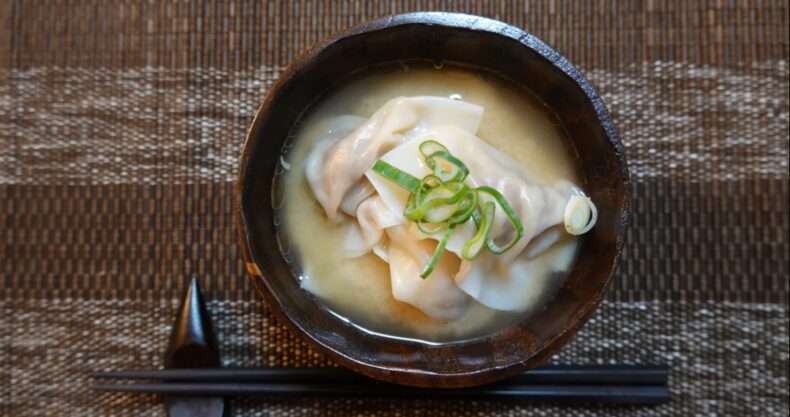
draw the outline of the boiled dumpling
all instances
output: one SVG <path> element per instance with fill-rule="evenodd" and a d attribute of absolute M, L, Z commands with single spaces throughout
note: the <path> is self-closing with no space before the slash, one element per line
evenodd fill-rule
<path fill-rule="evenodd" d="M 414 235 L 403 225 L 386 229 L 390 239 L 389 257 L 392 291 L 395 299 L 415 306 L 431 317 L 442 320 L 454 320 L 462 317 L 469 307 L 471 298 L 456 285 L 453 279 L 460 266 L 460 258 L 449 252 L 445 252 L 428 279 L 420 278 L 420 271 L 433 254 L 436 244 L 433 240 L 421 239 Z"/>
<path fill-rule="evenodd" d="M 382 160 L 418 178 L 422 178 L 431 172 L 419 151 L 419 145 L 426 140 L 435 140 L 445 146 L 455 156 L 464 162 L 469 168 L 468 184 L 473 187 L 487 185 L 500 191 L 518 215 L 525 229 L 523 237 L 511 250 L 496 258 L 503 262 L 508 262 L 520 255 L 531 239 L 553 226 L 563 222 L 564 208 L 570 197 L 582 192 L 571 183 L 565 180 L 552 185 L 539 185 L 526 169 L 506 155 L 470 133 L 451 126 L 447 126 L 429 130 L 382 156 Z M 405 223 L 402 213 L 409 193 L 401 187 L 370 170 L 366 174 L 378 194 L 394 214 L 398 213 Z M 476 228 L 471 218 L 467 223 L 457 228 L 447 245 L 447 250 L 460 254 L 464 244 L 474 235 Z M 512 228 L 503 212 L 497 209 L 491 236 L 497 240 L 506 240 Z M 530 255 L 535 256 L 541 252 L 532 251 Z M 437 240 L 437 235 L 426 236 Z"/>
<path fill-rule="evenodd" d="M 344 199 L 348 197 L 359 203 L 366 197 L 364 173 L 382 155 L 411 138 L 426 130 L 439 126 L 451 125 L 472 133 L 476 132 L 482 118 L 482 107 L 460 101 L 439 97 L 401 97 L 390 100 L 366 121 L 343 138 L 331 135 L 319 141 L 306 159 L 306 177 L 315 197 L 324 209 L 329 219 L 334 222 L 339 221 L 338 210 Z M 353 204 L 344 204 L 345 211 L 354 211 Z"/>
<path fill-rule="evenodd" d="M 554 251 L 560 256 L 537 257 L 533 258 L 523 255 L 508 263 L 504 263 L 497 259 L 498 255 L 485 251 L 472 261 L 463 260 L 459 270 L 454 279 L 459 288 L 482 304 L 495 310 L 512 311 L 521 311 L 535 304 L 541 294 L 545 293 L 543 286 L 548 282 L 555 281 L 541 279 L 547 271 L 557 273 L 567 270 L 573 261 L 573 251 L 564 249 L 563 245 L 571 245 L 570 249 L 575 243 L 571 240 L 566 240 L 555 244 L 545 250 Z"/>
<path fill-rule="evenodd" d="M 333 119 L 328 130 L 312 149 L 305 164 L 306 177 L 312 188 L 313 195 L 320 201 L 328 198 L 326 190 L 322 189 L 316 182 L 323 175 L 324 163 L 333 147 L 343 138 L 368 121 L 368 119 L 363 117 L 350 115 L 344 115 Z M 350 215 L 354 215 L 358 204 L 375 192 L 369 183 L 364 182 L 355 185 L 339 208 Z"/>
<path fill-rule="evenodd" d="M 347 223 L 345 245 L 346 253 L 351 257 L 356 257 L 361 256 L 373 250 L 379 245 L 384 235 L 384 229 L 401 224 L 400 219 L 392 213 L 383 201 L 379 196 L 374 196 L 364 200 L 358 207 L 355 214 L 356 221 Z"/>
<path fill-rule="evenodd" d="M 585 217 L 566 212 L 571 199 L 581 207 L 594 206 L 573 183 L 563 180 L 550 184 L 540 184 L 528 170 L 506 154 L 475 136 L 482 117 L 482 107 L 440 97 L 400 97 L 389 101 L 368 120 L 349 119 L 317 143 L 307 160 L 307 179 L 314 194 L 331 221 L 340 221 L 339 210 L 354 218 L 346 226 L 345 250 L 348 256 L 359 256 L 372 252 L 389 264 L 392 294 L 395 299 L 413 305 L 434 319 L 456 320 L 462 317 L 474 301 L 496 310 L 517 311 L 534 304 L 543 291 L 545 271 L 563 271 L 570 266 L 573 256 L 572 241 L 562 224 L 570 222 L 581 232 Z M 427 140 L 437 141 L 470 169 L 465 181 L 471 187 L 488 186 L 500 192 L 514 210 L 524 228 L 522 238 L 505 254 L 495 255 L 484 249 L 473 261 L 461 260 L 463 246 L 475 235 L 477 228 L 472 219 L 456 227 L 438 264 L 425 280 L 419 274 L 433 254 L 440 235 L 426 235 L 402 215 L 410 192 L 373 171 L 371 167 L 379 159 L 417 178 L 422 178 L 431 173 L 418 147 Z M 502 210 L 497 208 L 490 235 L 497 242 L 508 242 L 514 234 L 512 225 Z M 558 256 L 540 257 L 542 252 L 557 250 Z M 482 200 L 491 198 L 481 193 Z"/>
<path fill-rule="evenodd" d="M 410 141 L 383 155 L 381 159 L 420 179 L 430 173 L 419 150 L 419 145 L 426 140 L 435 140 L 443 145 L 455 156 L 464 162 L 469 168 L 468 184 L 474 187 L 485 185 L 499 190 L 517 214 L 524 228 L 523 237 L 506 253 L 496 256 L 484 250 L 473 262 L 463 261 L 461 268 L 454 278 L 457 286 L 481 303 L 493 309 L 510 311 L 523 309 L 534 301 L 530 295 L 542 292 L 530 290 L 531 283 L 535 282 L 535 271 L 546 270 L 546 265 L 530 260 L 569 235 L 556 226 L 563 222 L 565 205 L 572 196 L 580 194 L 580 190 L 567 181 L 561 181 L 552 185 L 538 184 L 527 170 L 502 152 L 492 147 L 474 135 L 450 125 L 427 130 Z M 367 175 L 376 192 L 393 213 L 402 213 L 408 197 L 407 191 L 372 171 L 368 171 Z M 457 227 L 447 245 L 446 249 L 460 256 L 464 245 L 474 234 L 477 229 L 471 219 Z M 511 237 L 512 227 L 502 210 L 497 210 L 491 234 L 495 241 L 508 241 Z M 422 235 L 413 227 L 416 236 L 437 240 L 441 235 Z"/>

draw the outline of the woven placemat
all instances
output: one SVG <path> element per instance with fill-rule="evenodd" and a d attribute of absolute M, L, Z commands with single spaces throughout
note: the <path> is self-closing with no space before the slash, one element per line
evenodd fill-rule
<path fill-rule="evenodd" d="M 159 366 L 181 288 L 190 272 L 201 276 L 228 366 L 331 366 L 330 362 L 279 326 L 253 290 L 239 258 L 233 214 L 233 185 L 241 143 L 257 106 L 290 59 L 315 41 L 359 22 L 392 13 L 419 10 L 454 10 L 489 16 L 529 30 L 562 52 L 586 74 L 608 105 L 626 149 L 633 180 L 633 215 L 622 260 L 606 303 L 572 343 L 552 360 L 559 363 L 669 363 L 674 401 L 667 406 L 642 408 L 358 399 L 247 399 L 233 402 L 234 416 L 402 416 L 725 415 L 786 416 L 788 412 L 788 312 L 790 248 L 788 155 L 790 127 L 788 8 L 786 0 L 755 2 L 496 2 L 283 2 L 15 1 L 0 2 L 0 415 L 7 416 L 162 416 L 164 410 L 156 397 L 93 394 L 87 376 L 90 371 Z"/>

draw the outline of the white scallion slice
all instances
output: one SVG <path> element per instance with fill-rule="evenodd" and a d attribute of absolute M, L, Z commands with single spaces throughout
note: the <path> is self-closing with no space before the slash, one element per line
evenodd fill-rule
<path fill-rule="evenodd" d="M 585 233 L 592 229 L 597 220 L 597 208 L 589 197 L 576 195 L 571 197 L 565 207 L 564 214 L 564 222 L 566 231 L 573 235 L 580 235 Z"/>

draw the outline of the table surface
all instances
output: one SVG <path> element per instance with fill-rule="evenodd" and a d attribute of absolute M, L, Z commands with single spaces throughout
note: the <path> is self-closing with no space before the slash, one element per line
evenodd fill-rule
<path fill-rule="evenodd" d="M 606 302 L 573 342 L 551 360 L 556 363 L 665 363 L 671 365 L 672 404 L 646 408 L 537 405 L 474 401 L 255 398 L 233 401 L 234 416 L 393 416 L 726 415 L 785 416 L 788 412 L 788 212 L 788 5 L 785 0 L 752 2 L 739 1 L 481 2 L 411 1 L 279 2 L 19 1 L 0 1 L 0 415 L 161 416 L 165 413 L 157 397 L 90 393 L 88 372 L 159 366 L 179 295 L 190 272 L 202 278 L 227 366 L 325 366 L 331 363 L 280 326 L 254 292 L 240 262 L 233 216 L 233 185 L 241 144 L 256 107 L 292 57 L 327 35 L 369 19 L 393 13 L 420 10 L 462 11 L 496 18 L 531 31 L 568 57 L 591 81 L 606 102 L 626 149 L 633 180 L 633 215 L 622 260 Z"/>

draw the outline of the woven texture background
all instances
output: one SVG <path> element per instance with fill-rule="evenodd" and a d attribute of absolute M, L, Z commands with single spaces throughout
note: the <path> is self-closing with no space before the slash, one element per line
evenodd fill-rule
<path fill-rule="evenodd" d="M 608 105 L 627 152 L 633 179 L 633 216 L 622 260 L 607 301 L 574 341 L 552 360 L 559 363 L 669 363 L 674 401 L 671 405 L 645 408 L 533 406 L 506 403 L 264 398 L 233 402 L 234 416 L 398 416 L 725 415 L 786 416 L 788 412 L 788 297 L 790 293 L 788 138 L 790 121 L 788 5 L 785 0 L 672 2 L 654 1 L 566 2 L 554 1 L 482 2 L 410 1 L 288 2 L 18 1 L 0 1 L 0 416 L 164 416 L 157 397 L 92 394 L 88 372 L 159 366 L 184 279 L 194 271 L 203 282 L 228 366 L 330 366 L 329 362 L 278 325 L 253 290 L 239 256 L 233 214 L 233 183 L 242 141 L 257 106 L 291 58 L 317 40 L 362 21 L 393 13 L 420 10 L 453 10 L 488 16 L 525 28 L 559 50 L 585 73 Z"/>

